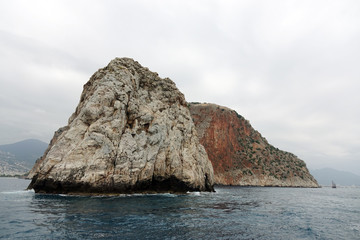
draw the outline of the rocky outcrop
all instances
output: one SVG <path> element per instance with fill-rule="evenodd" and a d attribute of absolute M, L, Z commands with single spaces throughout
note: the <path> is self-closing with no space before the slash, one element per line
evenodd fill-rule
<path fill-rule="evenodd" d="M 213 165 L 215 184 L 249 186 L 269 186 L 292 187 L 319 187 L 316 181 L 310 174 L 304 162 L 291 153 L 279 150 L 268 143 L 266 139 L 261 136 L 260 133 L 254 130 L 248 121 L 234 111 L 225 107 L 212 104 L 205 104 L 193 103 L 188 105 L 196 127 L 201 144 L 204 146 Z"/>
<path fill-rule="evenodd" d="M 115 193 L 160 192 L 213 191 L 213 169 L 205 150 L 198 140 L 197 133 L 183 94 L 177 89 L 175 84 L 168 78 L 162 79 L 156 74 L 143 67 L 132 59 L 124 58 L 116 58 L 110 62 L 108 66 L 97 71 L 84 86 L 79 105 L 66 126 L 57 131 L 43 157 L 37 162 L 29 175 L 33 180 L 28 188 L 33 188 L 35 192 L 56 193 Z"/>

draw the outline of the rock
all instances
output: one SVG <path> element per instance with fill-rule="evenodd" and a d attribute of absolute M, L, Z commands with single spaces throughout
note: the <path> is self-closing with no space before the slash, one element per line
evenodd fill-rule
<path fill-rule="evenodd" d="M 213 165 L 215 183 L 225 185 L 256 186 L 302 187 L 319 187 L 318 183 L 309 172 L 304 162 L 291 153 L 279 150 L 268 143 L 266 139 L 261 136 L 260 133 L 253 129 L 249 122 L 233 110 L 220 106 L 212 104 L 199 104 L 193 103 L 188 105 L 196 127 L 201 144 L 204 146 Z"/>
<path fill-rule="evenodd" d="M 199 143 L 196 130 L 183 94 L 179 91 L 174 83 L 168 78 L 162 79 L 156 74 L 143 67 L 137 62 L 128 58 L 116 58 L 110 62 L 108 66 L 97 71 L 84 86 L 80 101 L 75 111 L 70 118 L 67 126 L 59 129 L 56 133 L 44 155 L 34 166 L 29 175 L 33 179 L 28 188 L 33 188 L 35 192 L 48 193 L 95 193 L 106 194 L 110 193 L 163 192 L 213 191 L 213 169 L 205 150 Z"/>

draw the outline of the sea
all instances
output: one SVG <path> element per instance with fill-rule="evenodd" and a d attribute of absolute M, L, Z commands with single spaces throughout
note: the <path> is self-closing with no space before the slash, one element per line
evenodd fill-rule
<path fill-rule="evenodd" d="M 35 194 L 33 190 L 25 190 L 30 181 L 22 179 L 10 178 L 0 178 L 0 239 L 182 239 L 333 239 L 360 239 L 360 187 L 339 187 L 335 189 L 325 187 L 316 189 L 296 188 L 228 187 L 218 186 L 215 193 L 196 192 L 184 194 L 145 194 L 110 196 L 78 196 Z"/>

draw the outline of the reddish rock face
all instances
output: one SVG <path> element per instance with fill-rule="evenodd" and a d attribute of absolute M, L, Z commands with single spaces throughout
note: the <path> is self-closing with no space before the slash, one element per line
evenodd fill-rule
<path fill-rule="evenodd" d="M 251 186 L 269 186 L 300 187 L 319 187 L 316 181 L 311 175 L 306 167 L 305 163 L 294 155 L 290 153 L 279 150 L 268 143 L 266 139 L 261 136 L 260 133 L 253 129 L 248 120 L 239 115 L 233 110 L 220 106 L 212 104 L 199 104 L 191 103 L 189 106 L 192 117 L 196 127 L 201 144 L 205 147 L 209 158 L 213 165 L 216 184 Z"/>

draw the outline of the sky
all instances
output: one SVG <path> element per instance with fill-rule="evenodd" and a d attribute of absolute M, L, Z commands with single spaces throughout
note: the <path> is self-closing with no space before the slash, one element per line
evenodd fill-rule
<path fill-rule="evenodd" d="M 7 144 L 31 138 L 49 142 L 57 129 L 65 125 L 78 104 L 83 86 L 94 72 L 103 67 L 116 57 L 131 57 L 144 66 L 164 77 L 172 79 L 188 101 L 215 103 L 234 109 L 243 116 L 274 146 L 293 153 L 306 162 L 310 169 L 329 167 L 360 174 L 360 1 L 354 0 L 282 0 L 248 0 L 237 1 L 225 0 L 137 1 L 86 0 L 38 1 L 0 0 L 0 144 Z"/>

